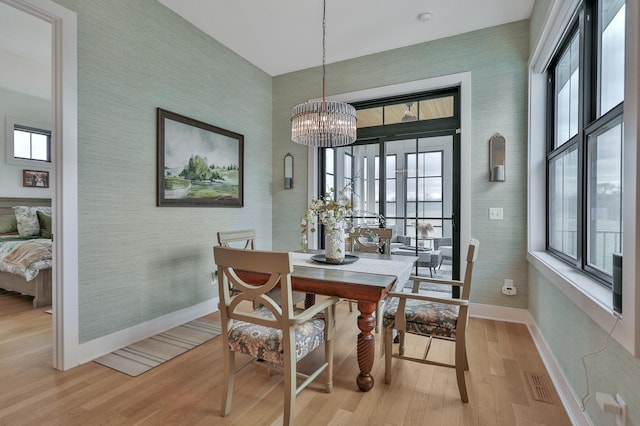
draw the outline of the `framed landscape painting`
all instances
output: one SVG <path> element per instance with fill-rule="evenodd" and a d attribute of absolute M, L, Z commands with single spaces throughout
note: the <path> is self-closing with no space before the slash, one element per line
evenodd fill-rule
<path fill-rule="evenodd" d="M 158 108 L 157 117 L 158 168 L 157 173 L 157 206 L 243 207 L 243 135 Z"/>

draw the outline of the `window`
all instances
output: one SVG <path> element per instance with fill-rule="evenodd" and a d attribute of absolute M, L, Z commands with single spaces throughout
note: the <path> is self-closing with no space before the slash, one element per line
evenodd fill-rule
<path fill-rule="evenodd" d="M 623 126 L 625 5 L 623 0 L 587 0 L 579 8 L 572 24 L 547 70 L 548 84 L 547 175 L 547 250 L 573 266 L 589 274 L 610 287 L 613 273 L 612 254 L 622 250 L 622 155 Z"/>
<path fill-rule="evenodd" d="M 26 165 L 36 163 L 51 163 L 51 132 L 47 130 L 45 125 L 30 122 L 25 120 L 7 117 L 6 123 L 7 127 L 7 162 L 13 164 Z"/>
<path fill-rule="evenodd" d="M 41 161 L 50 162 L 50 132 L 42 130 L 16 126 L 14 129 L 14 157 L 19 159 Z"/>

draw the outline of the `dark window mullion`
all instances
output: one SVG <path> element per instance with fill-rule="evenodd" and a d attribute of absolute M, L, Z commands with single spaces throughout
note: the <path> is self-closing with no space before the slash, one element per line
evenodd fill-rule
<path fill-rule="evenodd" d="M 587 210 L 589 197 L 585 194 L 589 186 L 587 181 L 588 153 L 586 135 L 584 131 L 585 125 L 590 122 L 593 114 L 592 101 L 592 84 L 591 79 L 593 70 L 590 66 L 592 55 L 590 51 L 593 44 L 589 41 L 592 33 L 590 29 L 593 15 L 589 9 L 588 5 L 584 5 L 579 15 L 578 22 L 580 42 L 579 57 L 579 88 L 578 111 L 578 176 L 577 201 L 578 205 L 577 220 L 577 252 L 576 267 L 584 269 L 588 257 L 586 239 L 588 229 Z"/>

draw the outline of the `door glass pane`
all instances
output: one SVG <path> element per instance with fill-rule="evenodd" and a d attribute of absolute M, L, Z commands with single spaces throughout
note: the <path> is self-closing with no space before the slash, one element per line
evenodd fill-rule
<path fill-rule="evenodd" d="M 325 194 L 330 192 L 332 189 L 336 189 L 335 175 L 334 162 L 334 149 L 328 147 L 325 151 Z"/>
<path fill-rule="evenodd" d="M 577 167 L 578 163 L 577 148 L 573 147 L 549 161 L 549 246 L 573 258 L 577 258 Z"/>
<path fill-rule="evenodd" d="M 579 34 L 576 33 L 567 48 L 561 56 L 559 61 L 555 70 L 555 138 L 554 142 L 556 147 L 560 146 L 577 134 L 578 128 L 579 75 Z"/>
<path fill-rule="evenodd" d="M 374 213 L 378 213 L 376 206 L 371 200 L 375 200 L 376 188 L 376 159 L 377 147 L 370 145 L 357 145 L 337 148 L 338 152 L 344 152 L 345 161 L 343 166 L 345 170 L 336 170 L 337 175 L 343 173 L 345 178 L 350 177 L 349 181 L 352 182 L 351 204 L 354 211 L 354 216 L 369 216 Z M 347 171 L 347 167 L 350 167 L 352 171 Z M 370 171 L 374 171 L 373 175 Z"/>
<path fill-rule="evenodd" d="M 588 264 L 611 275 L 613 275 L 612 254 L 621 252 L 622 246 L 622 137 L 623 125 L 618 121 L 597 134 L 589 136 L 589 171 L 588 176 L 589 210 L 589 223 L 587 247 L 588 253 Z"/>
<path fill-rule="evenodd" d="M 352 155 L 349 153 L 344 153 L 343 177 L 343 181 L 344 195 L 351 198 L 352 186 L 353 186 L 352 179 Z"/>
<path fill-rule="evenodd" d="M 600 104 L 599 117 L 624 100 L 624 60 L 625 38 L 625 5 L 623 0 L 603 0 L 600 4 L 601 12 L 599 50 L 599 96 Z"/>

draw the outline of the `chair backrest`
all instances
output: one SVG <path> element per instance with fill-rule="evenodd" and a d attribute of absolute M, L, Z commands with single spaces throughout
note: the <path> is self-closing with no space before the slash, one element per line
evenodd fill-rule
<path fill-rule="evenodd" d="M 349 233 L 351 244 L 350 251 L 356 251 L 386 254 L 390 253 L 392 234 L 393 230 L 389 228 L 358 228 Z"/>
<path fill-rule="evenodd" d="M 461 297 L 463 299 L 469 300 L 470 288 L 472 280 L 473 268 L 478 255 L 478 251 L 479 241 L 476 239 L 471 239 L 469 243 L 467 257 L 467 261 L 464 278 Z"/>
<path fill-rule="evenodd" d="M 243 248 L 239 246 L 236 248 L 251 249 L 255 249 L 255 244 L 256 234 L 254 229 L 246 229 L 248 230 L 225 231 L 221 231 L 217 233 L 218 242 L 220 246 L 227 247 L 237 247 L 232 243 L 241 243 L 240 245 L 244 244 Z"/>
<path fill-rule="evenodd" d="M 452 238 L 448 237 L 446 238 L 434 238 L 433 241 L 433 246 L 435 250 L 437 250 L 442 246 L 452 246 Z"/>
<path fill-rule="evenodd" d="M 291 274 L 293 270 L 292 261 L 288 252 L 281 252 L 239 249 L 219 246 L 213 248 L 215 262 L 218 268 L 218 280 L 221 318 L 224 325 L 230 328 L 232 320 L 239 320 L 274 328 L 285 329 L 288 325 L 288 319 L 294 315 L 291 297 Z M 242 302 L 248 302 L 253 306 L 264 306 L 273 313 L 274 319 L 265 318 L 252 313 Z M 280 282 L 281 306 L 267 294 Z M 253 273 L 258 282 L 250 283 L 239 277 L 237 271 L 241 271 L 245 274 Z M 230 287 L 240 290 L 236 295 L 231 296 Z"/>

